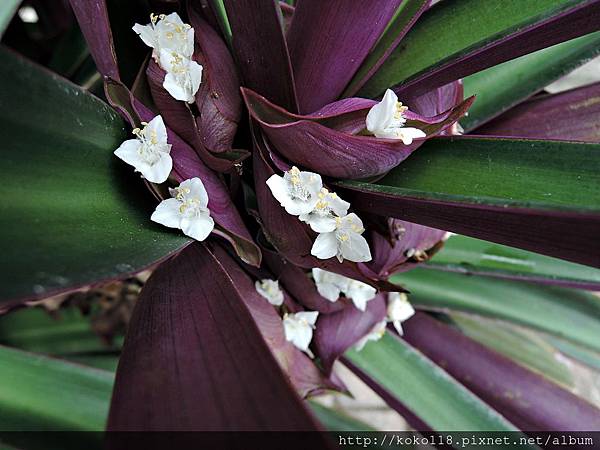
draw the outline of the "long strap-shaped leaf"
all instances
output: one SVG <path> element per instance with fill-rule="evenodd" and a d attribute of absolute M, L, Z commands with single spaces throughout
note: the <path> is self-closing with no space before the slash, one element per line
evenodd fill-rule
<path fill-rule="evenodd" d="M 477 95 L 476 101 L 470 109 L 469 114 L 461 119 L 460 123 L 467 132 L 508 110 L 507 117 L 512 118 L 515 112 L 511 108 L 542 89 L 549 84 L 600 53 L 600 32 L 596 32 L 520 57 L 466 77 L 463 81 L 466 96 Z M 518 129 L 526 134 L 513 133 L 508 135 L 517 136 L 547 138 L 576 139 L 569 130 L 573 124 L 564 117 L 557 117 L 550 122 L 518 119 Z M 531 134 L 540 129 L 549 131 L 551 135 Z M 503 135 L 500 129 L 498 133 L 487 132 L 486 134 Z M 530 130 L 528 135 L 524 130 Z"/>
<path fill-rule="evenodd" d="M 483 316 L 498 320 L 502 320 L 542 331 L 596 350 L 600 350 L 600 300 L 596 296 L 581 290 L 575 290 L 518 282 L 419 269 L 392 276 L 392 282 L 401 283 L 411 292 L 411 301 L 422 309 L 438 311 L 452 311 Z"/>
<path fill-rule="evenodd" d="M 345 362 L 356 374 L 379 394 L 393 407 L 403 414 L 412 426 L 420 430 L 431 429 L 441 431 L 518 431 L 514 426 L 424 355 L 396 336 L 388 332 L 376 343 L 368 344 L 359 352 L 352 350 L 347 353 Z"/>
<path fill-rule="evenodd" d="M 1 38 L 5 30 L 8 26 L 16 11 L 18 7 L 22 0 L 5 0 L 0 7 L 0 36 Z"/>
<path fill-rule="evenodd" d="M 0 270 L 8 282 L 0 283 L 0 301 L 44 297 L 90 283 L 127 276 L 157 262 L 180 249 L 189 240 L 157 226 L 149 220 L 152 210 L 152 200 L 139 179 L 111 154 L 127 137 L 122 120 L 110 107 L 80 88 L 38 67 L 5 49 L 0 48 L 3 63 L 0 67 L 0 84 L 7 87 L 0 94 L 0 134 L 2 138 L 2 201 L 0 205 L 0 244 L 2 251 Z"/>
<path fill-rule="evenodd" d="M 377 71 L 399 44 L 406 34 L 431 4 L 431 0 L 404 0 L 397 10 L 393 18 L 388 25 L 385 31 L 374 47 L 370 52 L 344 92 L 342 97 L 352 97 Z"/>
<path fill-rule="evenodd" d="M 441 270 L 511 279 L 530 281 L 540 283 L 594 290 L 600 290 L 600 270 L 518 249 L 481 240 L 458 235 L 450 237 L 441 250 L 423 267 Z"/>
<path fill-rule="evenodd" d="M 522 55 L 598 30 L 599 0 L 485 0 L 451 0 L 438 3 L 424 14 L 398 47 L 360 92 L 361 96 L 373 97 L 379 95 L 388 87 L 399 85 L 398 90 L 417 94 Z"/>
<path fill-rule="evenodd" d="M 6 347 L 0 347 L 0 375 L 2 379 L 0 386 L 0 428 L 4 431 L 42 430 L 57 431 L 101 431 L 104 427 L 108 410 L 111 389 L 114 377 L 112 373 Z M 90 434 L 90 436 L 80 436 L 97 442 L 101 436 Z"/>
<path fill-rule="evenodd" d="M 215 431 L 264 430 L 313 430 L 318 427 L 284 375 L 226 272 L 209 250 L 201 244 L 194 244 L 173 259 L 160 266 L 144 287 L 132 317 L 118 369 L 108 426 L 108 430 L 211 430 Z"/>
<path fill-rule="evenodd" d="M 279 7 L 275 0 L 223 0 L 231 28 L 233 50 L 244 85 L 259 93 L 280 106 L 294 112 L 298 110 L 293 76 L 287 44 L 283 32 L 279 14 Z"/>
<path fill-rule="evenodd" d="M 445 370 L 500 413 L 511 420 L 519 429 L 529 431 L 580 431 L 595 430 L 600 427 L 600 411 L 589 403 L 541 376 L 522 367 L 509 359 L 490 350 L 446 325 L 422 313 L 418 313 L 404 324 L 406 341 L 438 364 L 442 365 Z"/>
<path fill-rule="evenodd" d="M 530 331 L 506 322 L 458 313 L 450 313 L 446 317 L 453 326 L 470 338 L 521 365 L 564 387 L 572 389 L 575 385 L 571 362 L 567 359 L 561 358 L 559 349 L 550 343 L 546 342 L 547 337 Z"/>
<path fill-rule="evenodd" d="M 301 0 L 295 9 L 292 23 L 287 38 L 289 45 L 292 64 L 296 81 L 300 113 L 306 114 L 313 112 L 337 99 L 382 33 L 403 0 L 372 0 L 368 2 L 359 1 L 349 2 L 345 0 Z"/>
<path fill-rule="evenodd" d="M 495 120 L 477 129 L 477 133 L 510 136 L 527 137 L 541 139 L 556 139 L 573 140 L 589 142 L 600 142 L 600 82 L 591 85 L 552 95 L 539 96 L 517 106 Z"/>
<path fill-rule="evenodd" d="M 354 207 L 376 213 L 451 231 L 593 266 L 600 267 L 600 195 L 600 145 L 567 142 L 473 137 L 454 137 L 430 140 L 402 164 L 377 183 L 343 182 L 338 185 L 344 188 Z"/>

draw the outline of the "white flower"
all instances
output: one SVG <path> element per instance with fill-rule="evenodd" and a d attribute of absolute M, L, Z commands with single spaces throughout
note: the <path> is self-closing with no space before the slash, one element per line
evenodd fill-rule
<path fill-rule="evenodd" d="M 176 188 L 169 190 L 173 198 L 162 201 L 151 216 L 151 220 L 168 227 L 181 229 L 186 235 L 202 242 L 212 231 L 214 227 L 214 221 L 210 216 L 210 212 L 208 208 L 208 196 L 203 184 L 199 178 L 193 178 L 184 181 Z"/>
<path fill-rule="evenodd" d="M 365 283 L 355 280 L 350 279 L 347 287 L 345 293 L 346 297 L 351 298 L 356 308 L 362 311 L 365 311 L 367 302 L 375 298 L 376 294 L 376 289 L 369 285 Z"/>
<path fill-rule="evenodd" d="M 319 293 L 323 297 L 332 302 L 337 301 L 341 294 L 345 292 L 350 279 L 344 276 L 317 268 L 312 268 L 312 275 Z"/>
<path fill-rule="evenodd" d="M 403 335 L 403 331 L 401 323 L 414 315 L 415 311 L 412 306 L 408 301 L 406 294 L 395 292 L 390 292 L 388 295 L 387 316 L 389 322 L 392 322 L 397 331 L 401 335 Z"/>
<path fill-rule="evenodd" d="M 360 351 L 364 348 L 365 344 L 370 341 L 377 341 L 381 339 L 385 333 L 386 329 L 386 321 L 384 320 L 374 325 L 374 326 L 370 332 L 359 340 L 355 345 L 355 350 Z"/>
<path fill-rule="evenodd" d="M 348 298 L 352 300 L 358 310 L 365 311 L 367 302 L 376 297 L 376 289 L 365 283 L 331 272 L 326 271 L 318 268 L 313 268 L 312 273 L 318 292 L 329 301 L 334 302 L 339 298 L 340 294 L 344 294 Z"/>
<path fill-rule="evenodd" d="M 263 297 L 271 304 L 275 306 L 278 306 L 282 304 L 284 300 L 284 296 L 282 291 L 277 280 L 264 279 L 255 282 L 255 287 L 257 292 Z"/>
<path fill-rule="evenodd" d="M 322 181 L 321 176 L 316 173 L 301 171 L 295 166 L 285 173 L 283 177 L 275 174 L 270 177 L 266 182 L 273 195 L 285 209 L 289 214 L 297 216 L 303 214 L 309 214 L 315 207 L 319 199 L 318 195 L 322 188 Z"/>
<path fill-rule="evenodd" d="M 397 95 L 392 90 L 387 89 L 382 101 L 371 108 L 366 118 L 366 129 L 378 138 L 401 139 L 406 146 L 412 144 L 413 139 L 426 137 L 426 134 L 420 129 L 409 127 L 404 127 L 406 120 L 403 114 L 408 108 L 398 101 Z"/>
<path fill-rule="evenodd" d="M 145 44 L 153 49 L 153 57 L 157 63 L 163 67 L 161 63 L 161 50 L 165 50 L 175 52 L 186 58 L 191 59 L 194 51 L 194 30 L 190 25 L 183 22 L 177 13 L 172 13 L 166 16 L 162 14 L 158 16 L 151 14 L 151 23 L 147 25 L 134 24 L 133 30 L 138 34 Z"/>
<path fill-rule="evenodd" d="M 286 340 L 292 342 L 292 344 L 301 350 L 306 352 L 312 354 L 308 348 L 309 345 L 312 339 L 313 331 L 319 313 L 316 311 L 306 311 L 293 314 L 285 314 L 283 320 L 284 331 Z"/>
<path fill-rule="evenodd" d="M 344 258 L 354 262 L 366 262 L 372 259 L 369 247 L 365 238 L 360 235 L 365 231 L 361 220 L 356 214 L 352 213 L 342 217 L 335 217 L 336 227 L 334 231 L 319 234 L 312 247 L 311 254 L 320 259 L 328 259 L 336 256 L 339 261 L 343 262 Z"/>
<path fill-rule="evenodd" d="M 172 168 L 172 159 L 170 155 L 171 145 L 167 143 L 167 133 L 162 117 L 159 115 L 154 118 L 141 129 L 137 128 L 133 130 L 136 139 L 127 140 L 123 142 L 119 148 L 115 150 L 114 154 L 128 164 L 132 165 L 139 172 L 149 181 L 153 183 L 161 183 L 167 180 Z"/>
<path fill-rule="evenodd" d="M 312 211 L 306 214 L 300 214 L 299 219 L 309 225 L 313 231 L 320 233 L 325 232 L 330 232 L 334 230 L 336 226 L 335 216 L 346 216 L 350 204 L 339 197 L 334 192 L 329 192 L 326 188 L 322 188 L 318 194 L 318 200 Z"/>
<path fill-rule="evenodd" d="M 201 65 L 194 61 L 185 57 L 180 54 L 173 51 L 162 49 L 160 53 L 161 60 L 163 67 L 167 72 L 162 86 L 168 91 L 171 96 L 177 100 L 193 103 L 197 92 L 201 83 L 203 69 Z"/>

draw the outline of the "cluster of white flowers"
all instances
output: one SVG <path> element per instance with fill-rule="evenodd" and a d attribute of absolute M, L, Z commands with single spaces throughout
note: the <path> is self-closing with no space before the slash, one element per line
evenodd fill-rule
<path fill-rule="evenodd" d="M 312 273 L 319 294 L 331 302 L 337 301 L 342 294 L 351 299 L 358 310 L 365 311 L 367 302 L 375 298 L 377 292 L 373 287 L 353 279 L 317 268 L 313 268 Z M 355 350 L 360 351 L 370 341 L 377 341 L 383 337 L 388 322 L 393 324 L 399 334 L 403 336 L 402 323 L 416 313 L 404 293 L 392 292 L 388 293 L 387 318 L 374 325 L 370 332 L 361 338 L 355 345 Z M 313 358 L 313 355 L 309 348 L 319 313 L 315 311 L 303 311 L 295 313 L 285 313 L 283 317 L 283 324 L 285 339 Z M 256 291 L 270 303 L 275 306 L 281 306 L 284 301 L 284 295 L 277 280 L 263 279 L 255 282 Z"/>
<path fill-rule="evenodd" d="M 212 231 L 214 227 L 214 222 L 208 209 L 208 195 L 200 178 L 193 178 L 184 181 L 177 187 L 169 190 L 173 198 L 162 201 L 151 216 L 151 220 L 166 226 L 180 229 L 188 236 L 200 241 L 204 240 Z M 134 129 L 133 133 L 137 138 L 124 141 L 114 153 L 118 157 L 141 173 L 144 178 L 153 183 L 163 183 L 168 179 L 173 163 L 170 155 L 171 147 L 169 143 L 166 128 L 162 118 L 159 114 L 148 123 L 142 123 L 143 127 Z"/>
<path fill-rule="evenodd" d="M 417 128 L 405 127 L 406 121 L 404 113 L 408 108 L 398 101 L 397 95 L 391 90 L 387 89 L 382 101 L 372 107 L 366 117 L 366 129 L 378 138 L 399 139 L 406 145 L 411 145 L 414 139 L 423 138 L 427 136 L 423 131 Z"/>
<path fill-rule="evenodd" d="M 158 65 L 167 72 L 162 86 L 177 100 L 193 103 L 201 82 L 203 66 L 192 60 L 194 49 L 194 30 L 190 25 L 183 22 L 177 13 L 172 13 L 168 15 L 150 15 L 151 22 L 147 25 L 134 24 L 133 30 L 138 34 L 145 44 L 153 49 L 152 55 Z"/>
<path fill-rule="evenodd" d="M 312 275 L 319 293 L 323 297 L 332 302 L 337 301 L 341 294 L 352 300 L 355 307 L 362 311 L 366 311 L 367 302 L 375 298 L 377 292 L 376 289 L 365 283 L 334 273 L 317 268 L 312 268 Z"/>
<path fill-rule="evenodd" d="M 309 356 L 313 357 L 312 353 L 309 348 L 318 315 L 318 311 L 302 311 L 295 313 L 285 313 L 283 317 L 283 326 L 285 338 L 300 350 L 306 352 Z M 280 306 L 284 303 L 284 295 L 277 280 L 265 279 L 255 281 L 255 288 L 259 295 L 263 296 L 271 305 Z"/>
<path fill-rule="evenodd" d="M 321 176 L 316 173 L 301 171 L 295 166 L 281 176 L 274 174 L 266 182 L 274 196 L 287 213 L 296 216 L 319 234 L 311 250 L 312 255 L 321 259 L 328 259 L 336 256 L 341 263 L 345 259 L 355 262 L 365 262 L 371 260 L 371 255 L 367 240 L 361 235 L 364 231 L 363 224 L 360 218 L 354 213 L 347 214 L 350 204 L 323 187 Z"/>

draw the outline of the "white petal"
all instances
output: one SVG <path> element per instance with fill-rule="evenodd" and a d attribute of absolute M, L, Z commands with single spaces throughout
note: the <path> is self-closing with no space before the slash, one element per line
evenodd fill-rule
<path fill-rule="evenodd" d="M 388 301 L 387 312 L 389 320 L 394 321 L 404 321 L 411 317 L 415 314 L 415 311 L 411 304 L 407 300 L 406 295 L 402 293 L 392 292 L 388 294 Z"/>
<path fill-rule="evenodd" d="M 114 154 L 128 164 L 133 166 L 139 170 L 138 167 L 143 161 L 140 156 L 138 151 L 142 143 L 137 139 L 131 139 L 123 142 L 114 152 Z"/>
<path fill-rule="evenodd" d="M 285 316 L 283 322 L 285 338 L 302 351 L 308 352 L 308 347 L 312 338 L 313 331 L 311 325 L 298 319 L 297 314 L 290 314 Z"/>
<path fill-rule="evenodd" d="M 168 72 L 165 77 L 163 84 L 163 86 L 170 95 L 177 100 L 182 101 L 190 102 L 191 99 L 193 103 L 193 98 L 190 98 L 190 94 L 184 87 L 180 85 L 176 76 L 172 73 Z M 162 55 L 161 60 L 162 62 Z"/>
<path fill-rule="evenodd" d="M 359 227 L 360 228 L 364 228 L 363 222 L 362 221 L 359 216 L 358 216 L 354 213 L 350 213 L 344 217 L 345 222 L 351 225 L 355 225 Z"/>
<path fill-rule="evenodd" d="M 159 50 L 160 64 L 163 69 L 168 72 L 172 72 L 175 67 L 173 63 L 174 62 L 174 58 L 173 54 L 178 52 L 174 52 L 173 50 L 163 48 Z"/>
<path fill-rule="evenodd" d="M 180 222 L 181 229 L 185 235 L 186 235 L 201 242 L 207 238 L 214 228 L 214 220 L 207 214 L 201 214 L 192 218 L 182 218 Z"/>
<path fill-rule="evenodd" d="M 300 178 L 305 188 L 311 192 L 312 196 L 316 197 L 321 190 L 323 186 L 322 179 L 320 175 L 316 173 L 305 171 L 300 171 Z"/>
<path fill-rule="evenodd" d="M 366 117 L 366 124 L 367 130 L 379 137 L 379 136 L 375 133 L 388 127 L 394 116 L 398 99 L 396 95 L 392 90 L 388 89 L 385 94 L 381 102 L 372 107 Z"/>
<path fill-rule="evenodd" d="M 401 321 L 397 320 L 398 321 L 393 321 L 393 325 L 400 336 L 403 336 L 403 329 L 401 323 Z"/>
<path fill-rule="evenodd" d="M 201 83 L 202 76 L 203 66 L 194 61 L 190 61 L 188 68 L 192 86 L 190 94 L 193 100 L 188 102 L 192 104 L 195 100 L 195 96 L 198 90 Z"/>
<path fill-rule="evenodd" d="M 145 178 L 150 182 L 159 184 L 165 182 L 168 178 L 171 171 L 173 163 L 170 155 L 166 153 L 161 153 L 157 162 L 152 165 L 145 164 L 141 166 L 139 170 Z"/>
<path fill-rule="evenodd" d="M 144 43 L 148 46 L 155 49 L 158 45 L 157 35 L 156 32 L 151 25 L 142 25 L 136 23 L 132 28 L 140 37 Z"/>
<path fill-rule="evenodd" d="M 329 203 L 334 214 L 340 217 L 347 215 L 347 212 L 350 206 L 350 203 L 343 200 L 336 195 L 330 195 Z"/>
<path fill-rule="evenodd" d="M 284 178 L 276 174 L 274 174 L 265 182 L 270 189 L 272 194 L 279 203 L 283 207 L 292 200 L 290 196 L 286 181 L 285 182 Z"/>
<path fill-rule="evenodd" d="M 328 259 L 333 257 L 337 255 L 338 251 L 337 239 L 334 231 L 329 233 L 325 233 L 319 234 L 314 243 L 311 249 L 311 255 L 312 255 L 320 259 Z"/>
<path fill-rule="evenodd" d="M 162 20 L 165 22 L 170 22 L 176 25 L 182 26 L 185 24 L 184 23 L 176 11 L 165 16 Z"/>
<path fill-rule="evenodd" d="M 377 341 L 381 339 L 385 333 L 386 329 L 386 321 L 384 320 L 374 325 L 370 332 L 358 341 L 355 345 L 355 350 L 360 351 L 364 348 L 365 344 L 370 341 Z"/>
<path fill-rule="evenodd" d="M 298 319 L 303 319 L 307 321 L 310 325 L 314 325 L 320 312 L 316 311 L 303 311 L 295 314 Z"/>
<path fill-rule="evenodd" d="M 168 227 L 175 228 L 180 228 L 180 221 L 181 217 L 179 208 L 181 204 L 177 199 L 171 198 L 162 201 L 157 207 L 151 217 L 151 220 L 158 223 Z"/>
<path fill-rule="evenodd" d="M 346 297 L 351 298 L 355 306 L 361 311 L 365 311 L 368 300 L 369 301 L 376 297 L 376 289 L 371 286 L 361 282 L 353 280 L 348 284 L 348 287 L 345 292 Z"/>
<path fill-rule="evenodd" d="M 164 147 L 169 144 L 167 144 L 167 133 L 165 124 L 161 115 L 156 115 L 148 124 L 145 129 L 146 136 L 150 136 L 153 131 L 155 133 L 158 144 L 161 151 L 165 151 Z M 166 152 L 170 151 L 170 144 Z"/>
<path fill-rule="evenodd" d="M 261 280 L 257 280 L 255 283 L 255 288 L 259 295 L 265 298 L 271 304 L 275 306 L 280 306 L 284 301 L 284 297 L 283 293 L 279 287 L 278 281 L 274 280 L 266 279 Z"/>
<path fill-rule="evenodd" d="M 341 293 L 341 289 L 333 283 L 325 282 L 320 282 L 315 279 L 315 283 L 319 294 L 328 300 L 334 302 L 338 300 Z M 315 268 L 312 272 L 314 273 Z"/>
<path fill-rule="evenodd" d="M 397 130 L 398 136 L 402 140 L 405 145 L 409 145 L 413 143 L 413 139 L 423 138 L 427 136 L 422 130 L 415 128 L 407 127 L 405 128 L 401 128 Z"/>
<path fill-rule="evenodd" d="M 187 197 L 194 198 L 198 200 L 202 208 L 207 208 L 209 200 L 207 192 L 203 183 L 200 178 L 196 177 L 183 181 L 180 185 L 181 188 L 186 188 L 190 190 L 189 194 L 187 194 Z"/>
<path fill-rule="evenodd" d="M 365 238 L 359 234 L 355 233 L 349 233 L 349 240 L 340 243 L 340 252 L 342 257 L 354 262 L 367 262 L 372 260 L 372 258 L 369 246 Z"/>
<path fill-rule="evenodd" d="M 289 191 L 289 187 L 287 181 L 281 176 L 273 174 L 266 182 L 272 193 L 275 198 L 286 211 L 289 214 L 297 216 L 303 214 L 309 214 L 318 200 L 314 195 L 314 201 L 303 202 L 292 198 Z"/>
<path fill-rule="evenodd" d="M 397 140 L 399 138 L 398 133 L 398 129 L 396 128 L 384 128 L 386 129 L 381 129 L 373 131 L 374 136 L 378 138 L 391 139 Z"/>
<path fill-rule="evenodd" d="M 308 223 L 312 230 L 318 233 L 322 233 L 331 232 L 335 230 L 336 226 L 336 222 L 335 218 L 331 215 L 326 216 L 322 216 L 315 214 L 305 215 L 306 219 L 307 217 L 306 223 Z"/>
<path fill-rule="evenodd" d="M 195 29 L 191 28 L 187 31 L 186 46 L 182 48 L 182 52 L 187 58 L 191 59 L 193 55 L 194 51 L 194 30 Z"/>

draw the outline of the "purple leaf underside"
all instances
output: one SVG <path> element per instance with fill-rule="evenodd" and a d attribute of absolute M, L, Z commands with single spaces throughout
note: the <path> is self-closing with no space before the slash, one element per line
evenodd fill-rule
<path fill-rule="evenodd" d="M 477 134 L 502 136 L 523 137 L 542 139 L 594 142 L 600 142 L 600 82 L 556 94 L 548 94 L 535 97 L 511 109 L 506 113 L 474 131 Z"/>
<path fill-rule="evenodd" d="M 294 80 L 287 43 L 285 39 L 280 18 L 279 6 L 276 1 L 253 0 L 223 0 L 232 31 L 233 40 L 232 42 L 233 50 L 244 85 L 265 96 L 275 103 L 292 111 L 297 111 L 297 104 Z"/>
<path fill-rule="evenodd" d="M 361 119 L 363 124 L 369 109 L 374 103 L 364 99 L 347 99 L 336 102 L 309 116 L 301 116 L 290 113 L 270 102 L 265 98 L 247 89 L 243 89 L 243 96 L 251 115 L 258 123 L 277 151 L 290 161 L 324 175 L 339 178 L 359 179 L 384 174 L 405 159 L 428 138 L 439 134 L 463 116 L 473 102 L 473 97 L 466 100 L 455 107 L 433 117 L 424 117 L 409 111 L 405 114 L 407 118 L 407 126 L 415 126 L 421 129 L 427 134 L 427 138 L 417 139 L 410 145 L 405 145 L 400 141 L 353 134 L 347 131 L 357 132 Z"/>
<path fill-rule="evenodd" d="M 251 431 L 318 430 L 318 426 L 288 381 L 268 347 L 232 280 L 215 256 L 202 244 L 196 243 L 157 269 L 145 285 L 134 311 L 119 364 L 108 423 L 107 430 L 149 431 L 170 430 Z"/>
<path fill-rule="evenodd" d="M 287 37 L 296 84 L 300 112 L 305 114 L 315 111 L 338 98 L 390 21 L 402 0 L 373 0 L 368 2 L 339 0 L 302 0 L 296 7 L 293 20 Z"/>

